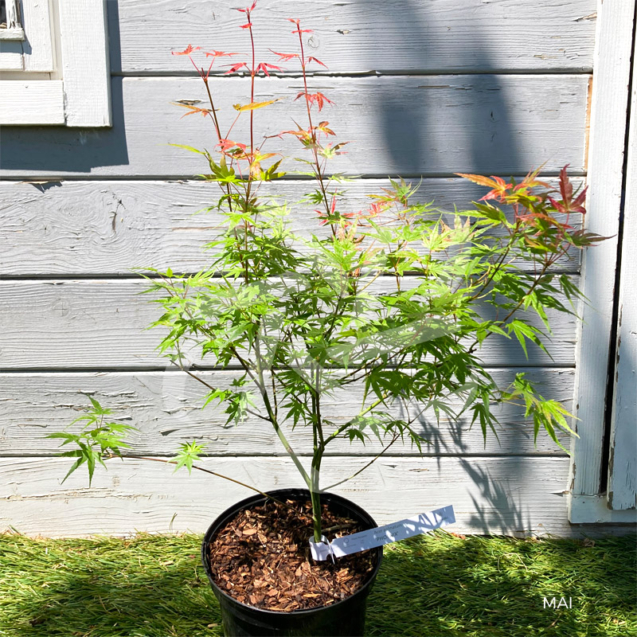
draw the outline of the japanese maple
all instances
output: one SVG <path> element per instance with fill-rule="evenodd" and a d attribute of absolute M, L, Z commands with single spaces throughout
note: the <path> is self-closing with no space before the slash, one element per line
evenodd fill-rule
<path fill-rule="evenodd" d="M 205 404 L 222 403 L 230 423 L 240 423 L 249 417 L 273 428 L 312 496 L 315 541 L 321 538 L 320 494 L 356 476 L 401 439 L 421 450 L 424 443 L 418 424 L 425 412 L 455 420 L 467 413 L 485 436 L 499 425 L 492 406 L 507 402 L 522 404 L 534 424 L 535 438 L 542 428 L 561 447 L 557 429 L 572 433 L 565 408 L 556 400 L 542 396 L 521 372 L 508 387 L 499 387 L 480 357 L 481 345 L 493 335 L 518 340 L 526 355 L 528 341 L 545 351 L 546 333 L 531 322 L 526 310 L 535 312 L 550 333 L 548 309 L 572 315 L 576 311 L 559 300 L 575 301 L 582 296 L 567 274 L 555 274 L 551 268 L 573 248 L 584 248 L 603 238 L 578 228 L 584 210 L 585 192 L 575 193 L 564 167 L 556 192 L 533 172 L 520 181 L 466 174 L 460 175 L 490 190 L 468 210 L 446 213 L 413 200 L 417 189 L 403 180 L 393 180 L 360 211 L 349 211 L 345 177 L 329 169 L 329 161 L 346 151 L 326 118 L 334 103 L 322 93 L 310 90 L 308 71 L 326 64 L 305 53 L 303 35 L 312 32 L 291 18 L 299 49 L 289 53 L 271 51 L 275 61 L 257 61 L 253 18 L 256 2 L 241 11 L 250 51 L 244 61 L 234 52 L 207 51 L 191 45 L 177 54 L 188 57 L 202 80 L 209 102 L 206 108 L 185 104 L 178 105 L 211 121 L 215 150 L 185 148 L 203 156 L 209 171 L 201 177 L 221 189 L 209 209 L 223 216 L 223 232 L 206 246 L 212 251 L 209 268 L 195 274 L 176 274 L 169 269 L 148 278 L 148 291 L 158 295 L 163 313 L 153 325 L 166 331 L 159 349 L 205 388 Z M 302 103 L 298 117 L 277 135 L 256 137 L 257 111 L 275 104 L 276 99 L 258 100 L 258 79 L 283 70 L 278 64 L 292 64 L 301 71 L 303 87 L 292 103 Z M 108 411 L 95 401 L 82 432 L 53 434 L 79 446 L 65 455 L 77 457 L 71 471 L 87 462 L 91 477 L 96 463 L 111 455 L 121 455 L 126 427 L 104 421 Z M 302 152 L 299 174 L 312 176 L 314 185 L 298 205 L 312 208 L 314 231 L 302 235 L 293 231 L 288 220 L 291 203 L 264 193 L 266 184 L 284 178 L 295 165 L 276 148 L 278 140 L 296 138 Z M 323 458 L 337 439 L 364 442 L 372 435 L 381 440 L 384 449 L 356 473 L 326 487 L 320 481 Z M 225 74 L 246 74 L 247 100 L 223 123 L 209 79 L 216 62 L 232 57 Z M 364 388 L 359 412 L 345 422 L 335 423 L 324 414 L 325 401 L 356 384 Z M 238 366 L 242 372 L 227 389 L 212 386 L 189 365 L 186 354 L 196 349 L 206 365 L 221 369 Z M 290 429 L 303 426 L 312 437 L 312 454 L 308 466 L 287 438 Z M 194 441 L 181 447 L 174 464 L 213 472 L 196 465 L 206 446 Z M 237 136 L 239 119 L 248 117 L 246 139 Z M 495 310 L 495 319 L 482 316 L 489 306 Z"/>

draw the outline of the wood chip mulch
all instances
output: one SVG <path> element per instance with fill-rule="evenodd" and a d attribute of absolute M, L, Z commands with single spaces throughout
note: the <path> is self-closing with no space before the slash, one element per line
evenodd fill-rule
<path fill-rule="evenodd" d="M 223 591 L 242 603 L 267 610 L 286 612 L 331 605 L 355 593 L 369 578 L 376 564 L 375 552 L 367 551 L 337 559 L 334 565 L 331 560 L 315 563 L 310 554 L 308 540 L 312 534 L 311 503 L 287 500 L 292 509 L 272 501 L 241 512 L 220 531 L 209 546 L 211 569 L 214 581 Z M 324 503 L 322 507 L 323 532 L 329 540 L 364 529 L 349 518 L 333 515 Z"/>

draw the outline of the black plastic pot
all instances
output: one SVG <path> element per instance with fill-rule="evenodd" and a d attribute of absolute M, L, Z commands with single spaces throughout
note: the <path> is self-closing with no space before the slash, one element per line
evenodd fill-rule
<path fill-rule="evenodd" d="M 212 578 L 208 545 L 215 536 L 239 511 L 263 504 L 266 500 L 264 496 L 256 495 L 235 504 L 218 517 L 208 529 L 202 544 L 202 561 L 213 591 L 221 606 L 224 632 L 227 637 L 258 636 L 304 636 L 347 637 L 362 636 L 364 631 L 366 600 L 377 575 L 383 555 L 382 547 L 376 548 L 376 564 L 368 582 L 353 595 L 329 606 L 289 612 L 268 611 L 243 604 L 229 596 L 216 585 Z M 364 529 L 378 526 L 371 516 L 357 505 L 340 496 L 322 493 L 320 502 L 328 504 L 331 511 L 339 515 L 347 516 L 363 525 Z M 303 489 L 282 489 L 268 492 L 279 500 L 290 499 L 309 500 L 310 492 Z"/>

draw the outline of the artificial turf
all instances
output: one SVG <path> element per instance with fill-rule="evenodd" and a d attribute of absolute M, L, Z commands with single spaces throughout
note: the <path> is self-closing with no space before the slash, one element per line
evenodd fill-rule
<path fill-rule="evenodd" d="M 368 602 L 367 636 L 507 636 L 622 637 L 637 636 L 637 560 L 635 536 L 589 540 L 519 540 L 499 537 L 461 536 L 441 532 L 388 546 L 378 579 Z M 58 540 L 30 539 L 18 534 L 0 535 L 0 636 L 191 637 L 222 635 L 219 610 L 200 563 L 200 536 L 138 536 L 132 539 L 105 538 Z M 545 608 L 544 598 L 566 598 L 561 608 Z"/>

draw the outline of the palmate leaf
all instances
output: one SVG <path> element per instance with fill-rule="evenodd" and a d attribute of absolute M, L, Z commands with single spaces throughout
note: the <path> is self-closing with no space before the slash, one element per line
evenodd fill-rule
<path fill-rule="evenodd" d="M 494 188 L 498 186 L 498 183 L 492 178 L 486 177 L 481 175 L 460 173 L 455 173 L 456 175 L 480 185 L 491 188 Z"/>
<path fill-rule="evenodd" d="M 79 436 L 72 434 L 64 432 L 54 432 L 56 433 L 49 434 L 44 437 L 49 438 L 60 438 L 65 440 L 61 445 L 62 446 L 70 443 L 79 441 Z"/>
<path fill-rule="evenodd" d="M 96 415 L 105 413 L 98 401 L 93 397 L 89 395 L 88 397 L 93 407 L 93 410 Z"/>
<path fill-rule="evenodd" d="M 574 417 L 558 402 L 552 399 L 546 399 L 537 393 L 532 383 L 525 378 L 525 373 L 518 373 L 510 388 L 510 391 L 502 392 L 502 399 L 507 402 L 513 402 L 517 399 L 523 399 L 525 407 L 525 417 L 532 416 L 534 425 L 534 443 L 536 444 L 539 431 L 543 428 L 557 445 L 565 452 L 569 453 L 559 440 L 556 433 L 556 427 L 571 435 L 578 436 L 568 424 L 566 417 Z"/>
<path fill-rule="evenodd" d="M 193 441 L 190 443 L 183 443 L 174 459 L 175 461 L 175 468 L 174 472 L 185 466 L 190 474 L 192 470 L 194 462 L 200 460 L 200 455 L 204 450 L 206 445 Z"/>
<path fill-rule="evenodd" d="M 172 102 L 173 105 L 179 106 L 187 109 L 189 112 L 183 115 L 182 118 L 191 115 L 196 114 L 200 114 L 205 117 L 211 115 L 212 111 L 209 109 L 197 107 L 190 104 L 186 104 L 178 102 Z M 177 144 L 170 144 L 173 145 Z"/>
<path fill-rule="evenodd" d="M 105 467 L 104 459 L 116 456 L 121 457 L 121 449 L 131 446 L 125 441 L 125 436 L 130 432 L 136 430 L 133 426 L 115 422 L 104 422 L 104 416 L 111 414 L 111 410 L 102 407 L 95 397 L 89 396 L 92 407 L 87 413 L 74 420 L 69 427 L 79 422 L 85 422 L 80 432 L 76 433 L 66 431 L 50 433 L 44 437 L 63 440 L 61 447 L 72 444 L 78 447 L 72 450 L 57 454 L 62 457 L 70 457 L 77 458 L 64 478 L 63 482 L 80 467 L 86 463 L 89 476 L 89 486 L 91 486 L 97 462 Z"/>
<path fill-rule="evenodd" d="M 191 146 L 171 143 L 170 146 L 172 146 L 186 150 L 193 153 L 199 154 L 204 156 L 209 157 L 209 155 L 208 151 L 204 150 L 203 151 L 195 148 Z M 179 105 L 182 106 L 184 105 Z"/>
<path fill-rule="evenodd" d="M 262 108 L 275 103 L 280 99 L 271 100 L 260 102 L 253 102 L 245 105 L 237 104 L 233 105 L 234 109 L 240 112 L 250 111 Z"/>
<path fill-rule="evenodd" d="M 510 335 L 512 332 L 518 340 L 524 352 L 525 356 L 528 361 L 528 354 L 526 340 L 533 342 L 553 360 L 554 360 L 551 354 L 549 353 L 541 339 L 539 338 L 538 334 L 544 336 L 540 329 L 519 319 L 515 319 L 506 325 Z"/>
<path fill-rule="evenodd" d="M 77 459 L 75 463 L 71 467 L 63 479 L 62 484 L 65 482 L 68 477 L 84 463 L 87 459 L 84 453 L 80 450 L 71 451 L 59 454 L 60 456 L 67 457 L 76 457 Z M 89 473 L 89 488 L 91 485 L 92 479 L 92 475 Z"/>
<path fill-rule="evenodd" d="M 350 442 L 354 442 L 356 440 L 360 440 L 364 445 L 369 437 L 360 430 L 354 427 L 346 429 L 346 435 Z"/>
<path fill-rule="evenodd" d="M 285 419 L 288 420 L 292 420 L 292 428 L 294 429 L 302 418 L 303 416 L 307 414 L 307 409 L 305 405 L 299 400 L 291 399 L 290 401 L 282 405 L 283 409 L 288 409 Z"/>
<path fill-rule="evenodd" d="M 248 409 L 255 406 L 254 398 L 252 392 L 246 391 L 241 391 L 237 392 L 230 392 L 228 396 L 225 397 L 226 408 L 225 413 L 229 415 L 226 422 L 226 426 L 233 422 L 237 425 L 244 420 L 248 413 Z"/>
<path fill-rule="evenodd" d="M 479 420 L 481 429 L 485 445 L 486 448 L 487 433 L 489 428 L 498 439 L 495 425 L 497 422 L 490 410 L 489 405 L 482 402 L 478 402 L 472 406 L 473 416 L 471 424 L 472 426 L 477 418 Z"/>
<path fill-rule="evenodd" d="M 477 204 L 476 202 L 475 206 L 477 211 L 482 212 L 482 216 L 492 222 L 495 222 L 505 224 L 507 223 L 506 215 L 498 208 L 489 204 Z"/>

